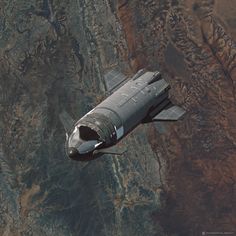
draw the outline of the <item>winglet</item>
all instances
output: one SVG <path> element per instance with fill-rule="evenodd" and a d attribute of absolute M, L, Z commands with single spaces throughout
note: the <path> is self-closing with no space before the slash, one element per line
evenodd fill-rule
<path fill-rule="evenodd" d="M 155 121 L 176 121 L 180 119 L 186 112 L 183 108 L 174 105 L 167 109 L 162 110 L 162 111 L 155 116 L 152 120 Z"/>
<path fill-rule="evenodd" d="M 75 123 L 74 119 L 64 110 L 60 113 L 59 117 L 61 122 L 62 123 L 65 130 L 67 134 L 70 132 L 73 127 Z"/>

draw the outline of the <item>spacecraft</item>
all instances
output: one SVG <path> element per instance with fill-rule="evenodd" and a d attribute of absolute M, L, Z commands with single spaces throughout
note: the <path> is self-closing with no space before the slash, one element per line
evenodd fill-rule
<path fill-rule="evenodd" d="M 68 157 L 74 160 L 83 161 L 87 161 L 92 160 L 104 154 L 114 154 L 121 155 L 126 151 L 116 147 L 118 142 L 122 139 L 136 127 L 140 124 L 157 121 L 177 121 L 184 115 L 185 110 L 178 106 L 172 104 L 168 97 L 170 86 L 162 77 L 159 71 L 153 72 L 142 70 L 138 71 L 132 78 L 128 78 L 117 70 L 112 70 L 105 74 L 106 89 L 111 93 L 107 98 L 77 121 L 73 120 L 69 114 L 64 110 L 60 115 L 60 119 L 66 131 L 66 140 L 65 147 Z"/>

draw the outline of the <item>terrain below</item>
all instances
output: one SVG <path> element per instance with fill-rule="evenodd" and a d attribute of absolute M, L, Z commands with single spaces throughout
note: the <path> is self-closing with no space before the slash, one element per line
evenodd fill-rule
<path fill-rule="evenodd" d="M 0 235 L 6 236 L 25 235 L 128 236 L 196 236 L 214 232 L 227 232 L 232 235 L 236 234 L 236 63 L 236 1 L 232 0 L 60 0 L 1 0 L 0 5 Z M 170 98 L 172 102 L 185 108 L 187 112 L 183 120 L 173 123 L 155 123 L 139 126 L 120 145 L 128 147 L 128 152 L 122 157 L 108 155 L 88 163 L 73 162 L 67 159 L 64 149 L 65 134 L 59 119 L 60 112 L 65 109 L 77 120 L 106 97 L 104 75 L 108 70 L 117 68 L 129 77 L 143 67 L 152 71 L 159 70 L 171 86 Z"/>

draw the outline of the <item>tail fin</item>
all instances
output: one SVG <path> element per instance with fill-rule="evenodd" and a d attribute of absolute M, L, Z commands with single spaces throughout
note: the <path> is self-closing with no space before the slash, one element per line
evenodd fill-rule
<path fill-rule="evenodd" d="M 61 122 L 62 123 L 65 130 L 67 134 L 71 131 L 75 123 L 74 119 L 64 110 L 60 113 L 59 117 Z"/>

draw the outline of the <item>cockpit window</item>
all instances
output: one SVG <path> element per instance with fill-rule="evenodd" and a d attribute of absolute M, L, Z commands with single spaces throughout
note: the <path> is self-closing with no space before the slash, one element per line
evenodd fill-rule
<path fill-rule="evenodd" d="M 86 126 L 80 126 L 79 128 L 80 138 L 86 141 L 91 140 L 99 140 L 100 137 L 99 136 L 97 133 L 97 132 Z"/>

